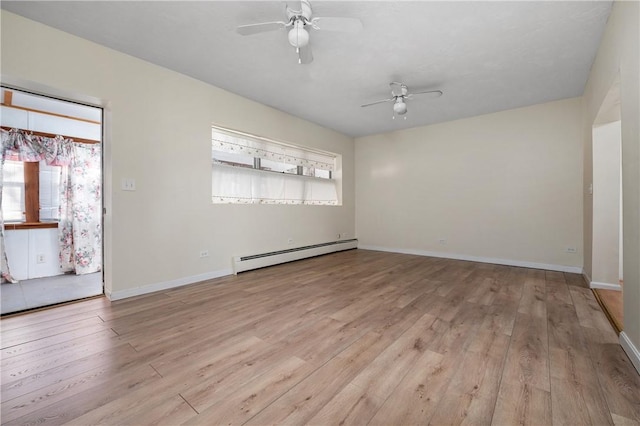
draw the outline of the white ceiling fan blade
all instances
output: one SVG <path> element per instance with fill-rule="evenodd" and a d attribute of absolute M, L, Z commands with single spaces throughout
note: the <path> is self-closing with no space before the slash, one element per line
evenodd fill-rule
<path fill-rule="evenodd" d="M 308 43 L 307 45 L 298 49 L 299 63 L 302 64 L 308 64 L 312 62 L 313 60 L 313 56 L 312 52 L 311 47 Z"/>
<path fill-rule="evenodd" d="M 287 23 L 280 21 L 276 21 L 272 22 L 268 22 L 253 24 L 238 26 L 237 28 L 237 32 L 242 35 L 249 35 L 286 28 L 287 27 Z"/>
<path fill-rule="evenodd" d="M 389 102 L 394 102 L 395 100 L 395 98 L 391 98 L 387 99 L 376 101 L 369 103 L 361 105 L 361 107 L 366 107 L 382 103 Z"/>
<path fill-rule="evenodd" d="M 426 95 L 430 95 L 426 97 L 432 98 L 436 98 L 442 96 L 443 92 L 439 90 L 432 90 L 430 91 L 424 91 L 411 93 L 406 96 L 407 99 L 411 99 L 414 96 L 419 95 L 421 96 Z"/>
<path fill-rule="evenodd" d="M 362 22 L 356 18 L 334 17 L 316 17 L 311 20 L 311 23 L 314 29 L 321 30 L 332 31 L 349 32 L 353 33 L 361 31 L 363 27 Z"/>

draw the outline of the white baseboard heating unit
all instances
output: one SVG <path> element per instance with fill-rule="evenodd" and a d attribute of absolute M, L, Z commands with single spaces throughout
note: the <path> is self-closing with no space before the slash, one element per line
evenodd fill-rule
<path fill-rule="evenodd" d="M 254 255 L 246 256 L 237 256 L 232 259 L 234 274 L 241 272 L 307 258 L 330 253 L 357 248 L 358 239 L 349 239 L 294 248 Z"/>

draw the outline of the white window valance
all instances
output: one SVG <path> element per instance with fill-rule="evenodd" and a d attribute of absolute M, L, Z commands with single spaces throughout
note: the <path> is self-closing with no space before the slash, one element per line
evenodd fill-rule
<path fill-rule="evenodd" d="M 331 171 L 335 171 L 335 155 L 320 152 L 304 148 L 295 147 L 249 135 L 234 132 L 213 127 L 212 132 L 212 150 L 217 151 L 265 159 L 292 165 Z"/>

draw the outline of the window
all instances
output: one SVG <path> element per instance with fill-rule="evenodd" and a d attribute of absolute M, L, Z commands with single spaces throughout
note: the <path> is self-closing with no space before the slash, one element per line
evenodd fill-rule
<path fill-rule="evenodd" d="M 267 139 L 214 127 L 212 131 L 212 199 L 214 203 L 277 204 L 338 205 L 336 182 L 334 177 L 337 155 L 285 144 Z"/>
<path fill-rule="evenodd" d="M 2 209 L 3 217 L 6 222 L 21 222 L 25 221 L 25 195 L 24 172 L 24 162 L 12 161 L 6 160 L 3 168 L 4 178 L 2 192 Z"/>
<path fill-rule="evenodd" d="M 39 218 L 41 222 L 50 221 L 59 221 L 60 192 L 60 181 L 61 173 L 60 166 L 55 166 L 47 165 L 45 161 L 39 162 Z"/>
<path fill-rule="evenodd" d="M 59 217 L 59 203 L 60 167 L 47 165 L 45 161 L 30 163 L 18 161 L 6 160 L 3 168 L 2 211 L 5 222 L 25 222 L 32 223 L 57 221 Z"/>

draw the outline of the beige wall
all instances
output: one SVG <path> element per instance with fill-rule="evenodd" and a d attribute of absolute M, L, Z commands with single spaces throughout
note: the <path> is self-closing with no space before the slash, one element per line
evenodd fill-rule
<path fill-rule="evenodd" d="M 620 121 L 594 127 L 593 134 L 593 245 L 591 282 L 601 284 L 618 285 L 619 279 L 620 218 Z"/>
<path fill-rule="evenodd" d="M 290 247 L 286 241 L 291 237 L 296 245 L 333 241 L 339 232 L 351 238 L 355 234 L 354 211 L 353 139 L 182 75 L 9 13 L 2 10 L 1 59 L 3 81 L 55 95 L 79 99 L 92 98 L 106 106 L 105 175 L 105 194 L 107 213 L 105 221 L 106 288 L 120 296 L 135 294 L 138 287 L 158 284 L 186 282 L 200 277 L 231 272 L 231 256 L 251 254 Z M 281 140 L 335 152 L 343 156 L 343 206 L 296 206 L 212 205 L 211 200 L 211 174 L 210 145 L 211 123 Z M 135 178 L 137 189 L 134 193 L 120 190 L 121 178 Z M 211 254 L 208 258 L 198 258 L 204 248 Z"/>
<path fill-rule="evenodd" d="M 640 360 L 638 350 L 640 346 L 640 118 L 640 2 L 634 1 L 615 2 L 584 93 L 585 106 L 584 175 L 585 186 L 592 182 L 592 139 L 590 129 L 609 90 L 615 82 L 619 72 L 620 80 L 620 104 L 622 123 L 622 174 L 623 196 L 623 256 L 624 278 L 624 336 L 636 349 L 635 359 L 636 365 L 640 372 Z M 592 243 L 592 203 L 590 197 L 585 194 L 584 213 L 584 250 L 590 250 Z M 591 265 L 585 265 L 587 273 L 591 274 Z"/>
<path fill-rule="evenodd" d="M 559 269 L 581 271 L 583 263 L 582 244 L 582 156 L 581 100 L 576 98 L 402 131 L 356 139 L 356 216 L 357 234 L 361 245 L 386 249 L 492 261 L 501 260 L 505 263 L 552 267 Z M 576 248 L 576 253 L 568 253 L 566 248 Z"/>

